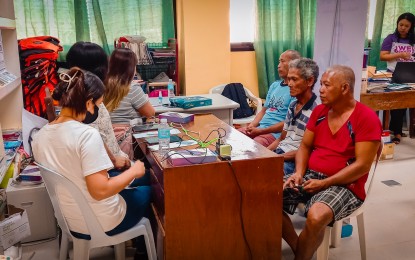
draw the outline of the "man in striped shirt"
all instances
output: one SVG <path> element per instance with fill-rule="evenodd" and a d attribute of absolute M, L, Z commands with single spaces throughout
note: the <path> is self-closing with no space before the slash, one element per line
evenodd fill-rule
<path fill-rule="evenodd" d="M 290 95 L 297 99 L 290 103 L 284 124 L 282 133 L 278 139 L 277 139 L 267 147 L 271 150 L 275 150 L 276 153 L 284 156 L 284 175 L 288 175 L 294 172 L 295 168 L 295 156 L 304 134 L 306 126 L 313 109 L 317 106 L 317 97 L 312 91 L 314 85 L 318 78 L 319 72 L 318 66 L 313 60 L 306 58 L 294 59 L 289 64 L 289 69 L 287 77 L 288 85 L 290 89 Z"/>

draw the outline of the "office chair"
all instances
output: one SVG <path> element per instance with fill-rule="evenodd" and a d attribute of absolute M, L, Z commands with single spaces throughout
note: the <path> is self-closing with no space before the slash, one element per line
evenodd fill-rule
<path fill-rule="evenodd" d="M 66 260 L 68 255 L 69 238 L 73 241 L 74 255 L 74 259 L 79 260 L 89 259 L 89 252 L 91 248 L 101 247 L 114 245 L 115 253 L 115 259 L 120 260 L 125 259 L 125 241 L 129 240 L 138 236 L 144 235 L 145 242 L 149 260 L 157 260 L 156 252 L 152 230 L 148 219 L 143 217 L 135 226 L 128 230 L 113 236 L 108 236 L 104 231 L 92 209 L 84 196 L 78 187 L 71 181 L 62 175 L 37 163 L 35 164 L 39 166 L 41 176 L 44 181 L 53 206 L 58 223 L 62 230 L 62 237 L 60 249 L 60 260 Z M 70 192 L 81 210 L 91 238 L 90 240 L 80 239 L 73 237 L 61 210 L 58 199 L 57 194 L 62 186 Z"/>

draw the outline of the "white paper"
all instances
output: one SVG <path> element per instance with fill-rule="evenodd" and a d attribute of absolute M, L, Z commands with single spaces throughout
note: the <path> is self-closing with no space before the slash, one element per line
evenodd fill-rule
<path fill-rule="evenodd" d="M 24 109 L 22 109 L 22 133 L 24 150 L 29 154 L 31 154 L 31 150 L 28 141 L 31 130 L 36 127 L 41 128 L 49 122 L 45 119 L 31 113 Z"/>
<path fill-rule="evenodd" d="M 158 131 L 150 131 L 146 132 L 133 134 L 134 138 L 139 139 L 137 138 L 153 137 L 158 135 Z M 171 135 L 179 134 L 181 133 L 180 130 L 176 129 L 177 128 L 173 128 L 169 130 Z"/>
<path fill-rule="evenodd" d="M 170 143 L 169 148 L 170 146 L 170 150 L 171 149 L 179 147 L 184 147 L 197 144 L 197 142 L 193 140 L 184 140 L 186 141 L 176 142 Z M 157 151 L 159 149 L 159 145 L 157 143 L 156 145 L 152 145 L 148 147 L 149 149 L 153 151 Z"/>

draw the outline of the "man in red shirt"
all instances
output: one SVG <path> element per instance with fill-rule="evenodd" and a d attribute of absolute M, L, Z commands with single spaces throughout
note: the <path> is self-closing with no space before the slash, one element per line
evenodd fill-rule
<path fill-rule="evenodd" d="M 323 240 L 326 226 L 348 216 L 361 206 L 366 196 L 364 186 L 373 161 L 380 144 L 382 128 L 377 115 L 369 108 L 354 99 L 353 94 L 355 76 L 353 70 L 346 66 L 336 65 L 327 69 L 321 79 L 320 96 L 322 104 L 316 107 L 311 115 L 303 138 L 296 156 L 296 171 L 284 182 L 283 210 L 283 238 L 290 246 L 295 254 L 295 259 L 311 259 L 314 253 Z M 299 236 L 296 234 L 290 218 L 286 213 L 293 214 L 299 202 L 305 203 L 305 214 L 307 218 L 305 227 Z"/>

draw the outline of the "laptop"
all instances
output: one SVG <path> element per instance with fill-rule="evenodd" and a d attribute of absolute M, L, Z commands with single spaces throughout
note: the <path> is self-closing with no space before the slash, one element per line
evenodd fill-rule
<path fill-rule="evenodd" d="M 395 69 L 392 75 L 392 83 L 400 83 L 398 84 L 407 83 L 415 83 L 415 62 L 397 62 Z"/>

